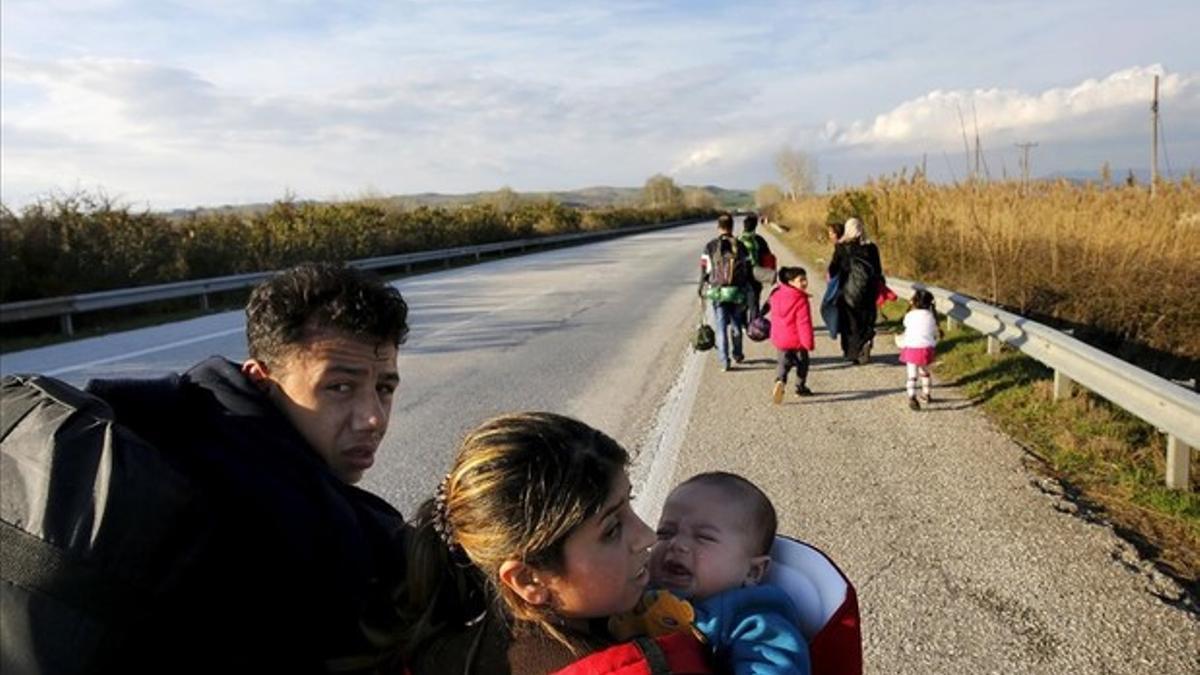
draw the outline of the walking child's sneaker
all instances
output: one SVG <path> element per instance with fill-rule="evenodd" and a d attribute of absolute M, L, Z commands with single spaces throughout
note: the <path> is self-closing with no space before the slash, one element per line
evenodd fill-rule
<path fill-rule="evenodd" d="M 922 394 L 917 398 L 920 402 L 926 405 L 930 404 L 933 400 L 931 394 Z"/>
<path fill-rule="evenodd" d="M 908 407 L 912 410 L 920 410 L 920 405 L 916 397 L 909 397 L 908 402 Z"/>
<path fill-rule="evenodd" d="M 805 385 L 798 385 L 795 390 L 797 396 L 804 397 L 812 396 L 814 395 L 811 389 L 810 389 Z"/>
<path fill-rule="evenodd" d="M 784 396 L 785 386 L 784 382 L 780 380 L 776 380 L 772 392 L 772 402 L 777 405 L 781 404 Z"/>

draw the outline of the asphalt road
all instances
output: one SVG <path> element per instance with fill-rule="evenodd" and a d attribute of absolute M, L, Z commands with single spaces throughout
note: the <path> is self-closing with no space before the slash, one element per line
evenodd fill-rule
<path fill-rule="evenodd" d="M 810 384 L 818 396 L 770 404 L 774 354 L 767 344 L 748 344 L 746 367 L 722 374 L 713 354 L 693 354 L 686 345 L 699 310 L 694 292 L 699 251 L 714 229 L 707 223 L 401 279 L 396 283 L 410 303 L 413 330 L 399 357 L 402 382 L 385 445 L 364 483 L 408 513 L 439 481 L 463 432 L 488 416 L 508 411 L 541 409 L 569 413 L 607 431 L 638 455 L 633 471 L 638 510 L 652 523 L 669 486 L 698 471 L 715 468 L 741 472 L 764 487 L 781 513 L 781 532 L 810 541 L 827 551 L 856 584 L 862 610 L 866 672 L 1200 673 L 1200 623 L 1195 616 L 1154 596 L 1172 593 L 1170 581 L 1154 575 L 1109 529 L 1069 514 L 1070 505 L 1042 489 L 1024 465 L 1024 454 L 953 388 L 937 385 L 932 408 L 915 414 L 904 405 L 904 375 L 888 339 L 877 340 L 876 362 L 862 368 L 843 365 L 832 342 L 819 334 Z M 150 376 L 184 368 L 209 355 L 246 356 L 240 311 L 2 356 L 0 372 L 48 372 L 80 385 L 91 377 Z"/>
<path fill-rule="evenodd" d="M 712 222 L 487 262 L 395 281 L 410 306 L 411 334 L 400 352 L 401 386 L 395 398 L 391 426 L 375 465 L 362 483 L 408 513 L 438 484 L 463 433 L 489 416 L 520 410 L 551 410 L 576 416 L 609 433 L 631 449 L 639 444 L 675 374 L 684 343 L 680 326 L 698 313 L 694 293 L 700 255 L 695 244 L 714 229 Z M 78 385 L 96 377 L 152 377 L 183 369 L 215 353 L 240 361 L 246 357 L 243 314 L 238 311 L 0 356 L 0 373 L 37 372 L 54 375 Z"/>

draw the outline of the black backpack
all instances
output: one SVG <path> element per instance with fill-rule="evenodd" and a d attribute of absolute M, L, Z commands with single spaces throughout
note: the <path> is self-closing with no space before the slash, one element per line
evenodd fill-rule
<path fill-rule="evenodd" d="M 190 554 L 206 538 L 208 530 L 199 517 L 196 492 L 188 479 L 157 450 L 113 420 L 113 412 L 104 401 L 51 377 L 6 375 L 0 385 L 0 651 L 0 671 L 7 673 L 64 673 L 129 672 L 140 668 L 129 661 L 128 649 L 178 577 L 189 568 Z M 187 654 L 177 655 L 186 664 Z"/>
<path fill-rule="evenodd" d="M 849 256 L 849 270 L 842 288 L 843 297 L 847 305 L 853 308 L 865 307 L 875 303 L 875 282 L 877 271 L 870 260 L 868 248 L 864 246 L 851 246 L 847 252 Z"/>
<path fill-rule="evenodd" d="M 712 268 L 709 272 L 709 284 L 714 287 L 721 287 L 725 286 L 738 287 L 746 286 L 749 279 L 749 260 L 739 253 L 738 240 L 730 236 L 722 236 L 717 239 L 717 245 L 712 255 Z"/>
<path fill-rule="evenodd" d="M 705 315 L 705 307 L 702 299 L 700 302 L 700 316 L 697 328 L 691 339 L 692 348 L 696 351 L 709 351 L 715 346 L 716 340 L 715 330 L 706 322 Z"/>

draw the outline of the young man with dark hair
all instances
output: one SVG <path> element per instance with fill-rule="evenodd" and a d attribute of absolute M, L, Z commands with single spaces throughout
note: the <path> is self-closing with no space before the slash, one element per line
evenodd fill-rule
<path fill-rule="evenodd" d="M 725 371 L 731 370 L 733 364 L 744 361 L 742 334 L 746 324 L 746 305 L 749 286 L 750 262 L 748 253 L 744 245 L 733 236 L 733 216 L 727 213 L 719 215 L 717 223 L 718 236 L 707 243 L 701 257 L 701 272 L 698 291 L 701 298 L 709 298 L 713 307 L 716 338 L 717 355 Z"/>
<path fill-rule="evenodd" d="M 93 380 L 86 389 L 112 406 L 116 421 L 153 445 L 192 482 L 197 523 L 188 552 L 167 562 L 179 571 L 171 591 L 144 618 L 139 639 L 118 655 L 127 671 L 194 672 L 312 672 L 373 668 L 388 648 L 379 637 L 395 633 L 393 608 L 404 574 L 404 522 L 400 513 L 380 498 L 353 486 L 371 466 L 389 423 L 393 394 L 398 386 L 397 349 L 407 336 L 407 305 L 397 290 L 361 271 L 338 264 L 303 264 L 268 279 L 253 291 L 246 309 L 249 359 L 240 364 L 212 356 L 183 374 L 156 380 Z"/>
<path fill-rule="evenodd" d="M 742 232 L 739 236 L 739 240 L 747 249 L 750 259 L 752 272 L 749 276 L 748 283 L 748 294 L 746 307 L 747 315 L 747 323 L 754 320 L 760 313 L 762 298 L 763 283 L 756 278 L 753 272 L 754 268 L 763 266 L 768 256 L 773 257 L 769 244 L 761 235 L 757 234 L 758 216 L 754 213 L 750 213 L 743 217 Z"/>
<path fill-rule="evenodd" d="M 333 474 L 346 483 L 356 484 L 373 463 L 374 453 L 387 427 L 392 394 L 399 384 L 395 352 L 407 334 L 407 307 L 397 290 L 377 283 L 353 268 L 304 264 L 266 282 L 254 290 L 247 307 L 247 330 L 250 359 L 241 365 L 242 374 L 261 389 L 326 463 Z"/>

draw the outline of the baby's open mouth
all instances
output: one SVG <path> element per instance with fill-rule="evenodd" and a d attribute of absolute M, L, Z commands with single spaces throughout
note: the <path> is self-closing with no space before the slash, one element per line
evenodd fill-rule
<path fill-rule="evenodd" d="M 690 581 L 692 574 L 689 568 L 685 565 L 676 561 L 664 561 L 661 566 L 661 570 L 663 578 L 660 581 L 668 585 L 683 585 Z"/>
<path fill-rule="evenodd" d="M 680 563 L 672 561 L 668 561 L 665 566 L 665 570 L 670 574 L 689 575 L 690 571 L 687 567 Z"/>

